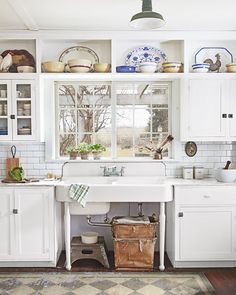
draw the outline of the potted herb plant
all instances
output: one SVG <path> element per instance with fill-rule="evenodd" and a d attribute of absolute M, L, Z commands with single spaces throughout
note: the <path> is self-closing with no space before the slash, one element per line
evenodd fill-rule
<path fill-rule="evenodd" d="M 83 160 L 87 160 L 88 158 L 88 156 L 91 150 L 90 147 L 90 145 L 85 142 L 81 142 L 78 146 L 77 150 L 80 155 L 81 159 Z"/>
<path fill-rule="evenodd" d="M 95 145 L 91 145 L 90 148 L 93 155 L 93 159 L 95 160 L 99 160 L 101 157 L 101 153 L 107 150 L 106 149 L 102 144 L 93 144 Z"/>
<path fill-rule="evenodd" d="M 78 151 L 77 147 L 73 146 L 69 146 L 66 150 L 70 157 L 70 160 L 76 160 L 78 155 Z"/>

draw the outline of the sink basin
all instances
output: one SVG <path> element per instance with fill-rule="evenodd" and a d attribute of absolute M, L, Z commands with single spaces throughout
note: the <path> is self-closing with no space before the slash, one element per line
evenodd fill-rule
<path fill-rule="evenodd" d="M 76 214 L 102 214 L 109 212 L 109 207 L 110 202 L 166 202 L 172 200 L 172 187 L 166 183 L 164 177 L 141 177 L 137 176 L 131 177 L 112 177 L 94 176 L 88 177 L 83 176 L 81 177 L 73 177 L 65 179 L 58 184 L 56 188 L 56 197 L 57 201 L 74 203 L 72 207 L 76 204 L 78 208 L 75 210 L 79 209 L 85 213 L 80 212 Z M 87 203 L 85 208 L 83 208 L 68 197 L 68 190 L 71 183 L 87 184 L 90 187 L 87 195 Z M 98 204 L 100 204 L 100 208 L 95 208 Z M 94 213 L 91 213 L 90 210 Z"/>

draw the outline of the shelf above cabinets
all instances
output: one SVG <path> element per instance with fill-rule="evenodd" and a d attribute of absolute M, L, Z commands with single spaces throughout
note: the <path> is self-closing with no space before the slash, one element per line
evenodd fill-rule
<path fill-rule="evenodd" d="M 0 42 L 1 50 L 0 54 L 6 50 L 26 50 L 32 55 L 35 60 L 36 66 L 36 74 L 28 73 L 0 73 L 0 77 L 3 75 L 19 75 L 19 80 L 21 76 L 25 77 L 44 73 L 41 64 L 47 61 L 58 61 L 60 58 L 66 62 L 70 59 L 78 58 L 93 59 L 90 50 L 96 54 L 100 63 L 106 63 L 111 64 L 110 72 L 116 75 L 116 67 L 127 63 L 127 57 L 132 50 L 142 47 L 152 47 L 158 49 L 164 53 L 168 62 L 179 62 L 183 63 L 183 73 L 196 75 L 201 78 L 202 73 L 192 73 L 192 64 L 196 62 L 201 63 L 208 59 L 212 59 L 212 65 L 215 65 L 217 60 L 216 54 L 219 53 L 219 60 L 221 64 L 218 75 L 225 75 L 226 67 L 226 63 L 234 62 L 234 58 L 236 55 L 236 37 L 232 34 L 224 34 L 224 39 L 222 33 L 207 34 L 196 32 L 188 33 L 158 32 L 153 33 L 147 32 L 82 32 L 73 33 L 53 32 L 43 34 L 35 32 L 34 36 L 29 34 L 19 38 L 19 35 L 10 34 L 8 38 L 5 36 L 0 36 Z M 65 73 L 70 78 L 75 78 L 80 77 L 77 73 Z M 183 77 L 176 73 L 169 77 Z M 76 50 L 79 48 L 85 48 L 85 50 Z M 208 73 L 205 75 L 211 75 L 217 73 Z M 139 51 L 135 57 L 139 58 Z M 25 63 L 21 59 L 19 63 Z M 98 76 L 91 76 L 94 78 L 100 77 Z M 151 58 L 148 55 L 147 61 Z M 95 73 L 87 73 L 92 75 Z M 141 74 L 135 73 L 131 75 Z M 153 74 L 146 74 L 151 76 Z M 136 76 L 141 78 L 143 76 Z"/>

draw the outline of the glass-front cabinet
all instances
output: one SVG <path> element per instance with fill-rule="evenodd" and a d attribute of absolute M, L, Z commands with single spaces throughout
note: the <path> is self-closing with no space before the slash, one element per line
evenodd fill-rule
<path fill-rule="evenodd" d="M 34 133 L 35 115 L 35 88 L 34 81 L 30 80 L 1 80 L 0 83 L 0 140 L 33 140 L 35 137 Z"/>

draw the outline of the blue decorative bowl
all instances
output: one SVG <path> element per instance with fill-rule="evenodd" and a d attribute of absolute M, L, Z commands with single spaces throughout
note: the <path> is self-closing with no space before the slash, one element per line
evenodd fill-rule
<path fill-rule="evenodd" d="M 116 72 L 121 73 L 134 73 L 136 71 L 136 67 L 134 66 L 117 66 L 116 68 Z"/>

